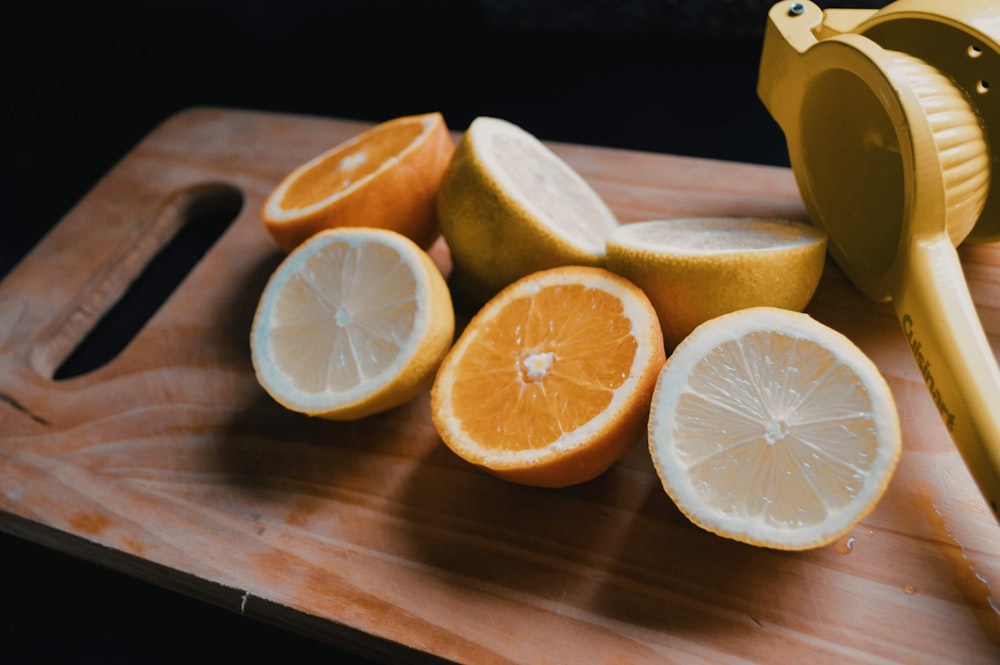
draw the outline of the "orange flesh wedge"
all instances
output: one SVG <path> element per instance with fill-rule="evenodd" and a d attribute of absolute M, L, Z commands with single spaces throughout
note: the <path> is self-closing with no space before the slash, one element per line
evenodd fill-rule
<path fill-rule="evenodd" d="M 352 143 L 327 155 L 303 176 L 292 183 L 281 200 L 282 207 L 290 209 L 303 208 L 348 189 L 384 166 L 386 162 L 406 149 L 425 130 L 421 124 L 415 123 L 406 125 L 378 126 L 367 136 L 361 150 Z"/>
<path fill-rule="evenodd" d="M 463 366 L 452 389 L 452 402 L 462 405 L 467 432 L 483 446 L 498 449 L 523 449 L 542 448 L 587 423 L 609 406 L 615 389 L 623 383 L 636 352 L 637 342 L 631 334 L 630 323 L 623 315 L 620 300 L 603 291 L 578 285 L 560 285 L 542 289 L 530 299 L 522 298 L 510 303 L 483 334 L 483 342 L 466 353 Z M 575 312 L 586 312 L 587 316 L 576 316 Z"/>

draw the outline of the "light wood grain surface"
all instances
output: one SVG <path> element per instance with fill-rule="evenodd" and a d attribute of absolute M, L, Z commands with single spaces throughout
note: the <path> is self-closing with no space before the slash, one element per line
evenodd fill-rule
<path fill-rule="evenodd" d="M 893 388 L 904 426 L 903 458 L 886 496 L 870 516 L 836 545 L 802 554 L 751 548 L 698 530 L 677 511 L 660 487 L 642 443 L 600 479 L 568 490 L 541 490 L 506 484 L 464 464 L 443 446 L 430 421 L 427 395 L 383 415 L 352 423 L 321 422 L 286 412 L 272 402 L 254 381 L 247 344 L 252 313 L 267 276 L 281 258 L 258 217 L 263 198 L 291 168 L 369 126 L 335 119 L 205 108 L 174 115 L 134 148 L 0 284 L 0 529 L 241 613 L 388 661 L 411 662 L 415 654 L 468 663 L 943 663 L 1000 663 L 1000 531 L 938 418 L 888 303 L 867 302 L 830 263 L 808 312 L 854 339 L 877 363 Z M 805 217 L 792 177 L 787 169 L 564 144 L 549 144 L 592 184 L 624 221 L 692 215 Z M 244 201 L 236 219 L 119 357 L 91 373 L 54 381 L 54 371 L 154 254 L 199 207 L 235 196 Z M 1000 348 L 1000 245 L 960 248 L 971 290 L 995 352 Z"/>

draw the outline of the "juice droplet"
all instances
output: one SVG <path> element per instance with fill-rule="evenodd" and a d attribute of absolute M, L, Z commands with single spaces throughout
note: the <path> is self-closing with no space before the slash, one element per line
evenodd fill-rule
<path fill-rule="evenodd" d="M 838 540 L 835 547 L 839 554 L 845 555 L 851 552 L 856 541 L 856 540 L 852 535 Z"/>
<path fill-rule="evenodd" d="M 915 586 L 908 584 L 903 587 L 904 594 L 905 593 L 908 595 L 912 595 L 916 593 L 917 591 Z"/>
<path fill-rule="evenodd" d="M 988 579 L 977 570 L 977 562 L 970 557 L 966 549 L 954 533 L 944 514 L 936 503 L 930 490 L 924 490 L 915 503 L 929 520 L 935 531 L 935 537 L 943 545 L 939 548 L 952 562 L 954 569 L 954 581 L 957 589 L 961 591 L 970 605 L 976 607 L 985 607 L 991 609 L 995 615 L 1000 615 L 993 590 Z"/>

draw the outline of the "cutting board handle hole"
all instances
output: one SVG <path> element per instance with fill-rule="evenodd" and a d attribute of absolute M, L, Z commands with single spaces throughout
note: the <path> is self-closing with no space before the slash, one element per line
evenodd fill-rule
<path fill-rule="evenodd" d="M 64 358 L 51 375 L 54 380 L 63 380 L 86 374 L 102 367 L 118 356 L 237 217 L 243 205 L 243 195 L 239 190 L 229 185 L 213 183 L 187 189 L 174 195 L 154 221 L 154 225 L 166 226 L 169 240 L 159 248 L 136 274 L 121 275 L 125 261 L 109 266 L 108 275 L 99 275 L 90 291 L 93 295 L 105 292 L 103 283 L 129 282 L 126 289 L 114 303 L 94 303 L 95 297 L 84 293 L 76 310 L 99 311 L 81 340 L 79 334 L 60 335 Z M 56 354 L 43 354 L 51 358 Z"/>

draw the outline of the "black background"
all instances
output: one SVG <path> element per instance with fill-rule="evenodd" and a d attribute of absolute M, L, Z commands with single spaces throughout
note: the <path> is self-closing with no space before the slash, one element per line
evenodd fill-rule
<path fill-rule="evenodd" d="M 512 120 L 542 139 L 787 166 L 784 139 L 754 92 L 767 2 L 716 2 L 425 0 L 238 2 L 213 1 L 71 2 L 8 0 L 3 12 L 6 51 L 1 123 L 3 231 L 0 235 L 0 279 L 122 157 L 158 124 L 185 107 L 209 105 L 376 121 L 411 113 L 441 110 L 450 128 L 461 131 L 479 114 Z M 0 540 L 4 565 L 0 601 L 0 660 L 12 663 L 177 662 L 197 654 L 217 654 L 231 661 L 343 657 L 336 649 L 4 534 Z"/>
<path fill-rule="evenodd" d="M 4 15 L 7 37 L 2 116 L 4 231 L 0 249 L 0 277 L 125 154 L 162 120 L 189 106 L 213 105 L 377 121 L 411 113 L 441 110 L 450 128 L 461 131 L 478 115 L 502 116 L 544 139 L 763 163 L 787 164 L 784 139 L 756 95 L 755 86 L 767 3 L 758 0 L 701 2 L 526 0 L 310 0 L 240 3 L 222 0 L 149 0 L 142 2 L 7 0 Z"/>

